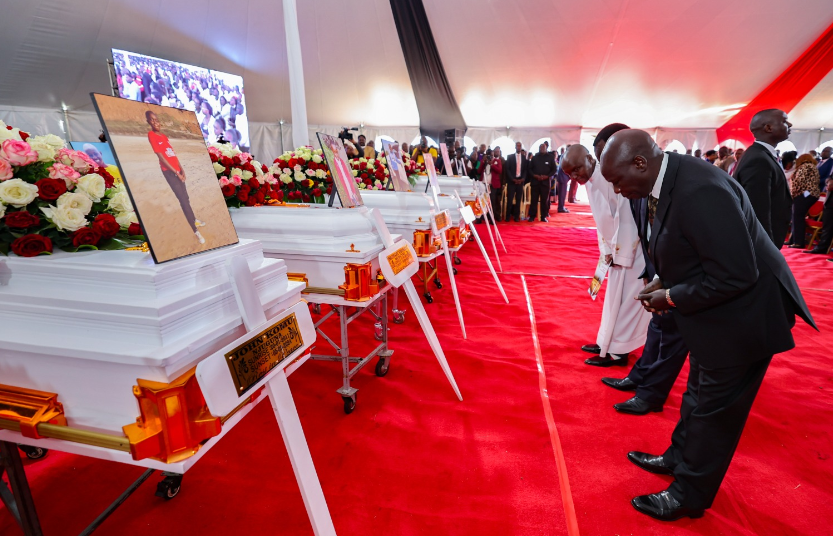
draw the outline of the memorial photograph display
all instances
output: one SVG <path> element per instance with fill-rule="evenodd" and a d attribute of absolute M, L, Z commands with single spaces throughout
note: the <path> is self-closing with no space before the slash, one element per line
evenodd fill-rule
<path fill-rule="evenodd" d="M 121 178 L 117 164 L 110 145 L 106 142 L 71 141 L 70 144 L 73 150 L 84 152 L 98 167 L 103 168 L 119 182 Z"/>
<path fill-rule="evenodd" d="M 193 254 L 237 243 L 238 238 L 229 214 L 194 112 L 101 95 L 93 94 L 92 98 L 118 163 L 121 174 L 147 238 L 154 260 L 160 263 Z"/>
<path fill-rule="evenodd" d="M 387 164 L 390 174 L 390 180 L 394 190 L 405 192 L 410 191 L 410 184 L 407 178 L 407 172 L 402 157 L 401 148 L 399 142 L 392 142 L 388 140 L 382 140 L 382 147 L 386 158 Z"/>
<path fill-rule="evenodd" d="M 224 141 L 244 151 L 248 151 L 250 146 L 248 120 L 243 81 L 241 76 L 117 49 L 112 50 L 116 84 L 120 97 L 132 100 L 196 112 L 201 132 L 208 143 Z"/>
<path fill-rule="evenodd" d="M 342 140 L 335 136 L 319 133 L 317 135 L 324 155 L 329 167 L 342 206 L 349 208 L 359 206 L 364 204 L 358 189 Z"/>

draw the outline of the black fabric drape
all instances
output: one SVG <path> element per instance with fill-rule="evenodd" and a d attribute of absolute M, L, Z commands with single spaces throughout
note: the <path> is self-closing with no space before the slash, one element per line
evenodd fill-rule
<path fill-rule="evenodd" d="M 447 129 L 466 129 L 466 125 L 447 78 L 428 20 L 422 0 L 390 0 L 393 15 L 420 116 L 420 129 L 422 134 L 434 137 L 439 141 L 443 131 Z"/>

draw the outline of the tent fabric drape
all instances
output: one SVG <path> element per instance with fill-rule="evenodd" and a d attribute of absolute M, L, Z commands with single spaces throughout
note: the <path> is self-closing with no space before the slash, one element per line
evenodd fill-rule
<path fill-rule="evenodd" d="M 831 24 L 813 44 L 777 78 L 734 116 L 716 130 L 719 142 L 729 139 L 735 139 L 747 145 L 755 141 L 749 129 L 749 124 L 754 114 L 764 109 L 777 108 L 789 113 L 833 68 L 833 24 Z"/>
<path fill-rule="evenodd" d="M 300 31 L 298 25 L 297 9 L 295 0 L 283 0 L 283 5 L 289 75 L 290 100 L 292 123 L 299 128 L 293 129 L 293 146 L 305 146 L 310 140 L 303 135 L 307 129 L 307 113 L 302 55 L 301 48 Z"/>
<path fill-rule="evenodd" d="M 420 129 L 422 133 L 436 138 L 446 129 L 466 129 L 466 125 L 443 66 L 422 0 L 389 0 L 420 117 Z"/>

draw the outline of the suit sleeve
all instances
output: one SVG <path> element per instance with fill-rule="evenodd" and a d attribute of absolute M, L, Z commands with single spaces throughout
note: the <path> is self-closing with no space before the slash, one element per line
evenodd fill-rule
<path fill-rule="evenodd" d="M 771 219 L 771 191 L 772 179 L 770 166 L 765 160 L 758 158 L 747 166 L 738 174 L 737 179 L 746 192 L 756 216 L 764 228 L 771 239 L 773 235 Z"/>
<path fill-rule="evenodd" d="M 680 203 L 680 231 L 699 257 L 703 273 L 670 287 L 670 295 L 677 309 L 683 314 L 692 314 L 728 301 L 753 286 L 758 278 L 758 273 L 754 248 L 739 200 L 729 188 L 699 188 Z"/>

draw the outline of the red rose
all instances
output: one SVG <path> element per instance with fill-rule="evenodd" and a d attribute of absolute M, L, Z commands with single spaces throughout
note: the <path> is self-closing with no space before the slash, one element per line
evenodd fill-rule
<path fill-rule="evenodd" d="M 248 182 L 248 186 L 249 186 L 253 189 L 257 189 L 260 187 L 260 183 L 257 178 L 251 178 Z"/>
<path fill-rule="evenodd" d="M 294 183 L 292 182 L 291 182 L 287 184 L 287 189 L 292 190 L 294 190 L 296 187 Z"/>
<path fill-rule="evenodd" d="M 261 169 L 263 173 L 267 173 L 268 171 L 268 167 L 264 164 L 262 164 Z"/>
<path fill-rule="evenodd" d="M 284 199 L 284 193 L 283 191 L 279 191 L 275 194 L 275 198 L 280 202 L 282 202 Z"/>
<path fill-rule="evenodd" d="M 97 245 L 101 238 L 101 234 L 97 231 L 89 227 L 85 227 L 78 230 L 71 234 L 73 246 L 78 247 L 82 245 Z"/>
<path fill-rule="evenodd" d="M 19 134 L 22 140 L 22 141 L 26 141 L 30 136 L 30 134 L 23 131 L 19 131 Z"/>
<path fill-rule="evenodd" d="M 373 180 L 371 178 L 367 178 L 363 180 L 364 184 L 368 185 L 366 186 L 370 186 L 373 184 Z"/>
<path fill-rule="evenodd" d="M 260 191 L 255 195 L 256 199 L 257 203 L 258 203 L 262 204 L 265 200 L 265 193 L 262 191 Z"/>
<path fill-rule="evenodd" d="M 52 252 L 52 241 L 47 237 L 35 234 L 29 234 L 12 241 L 11 248 L 14 253 L 22 257 L 33 257 L 45 252 Z"/>
<path fill-rule="evenodd" d="M 255 196 L 249 196 L 245 201 L 245 205 L 251 207 L 251 206 L 255 206 L 257 204 L 257 200 Z"/>
<path fill-rule="evenodd" d="M 241 187 L 237 194 L 237 199 L 241 201 L 242 202 L 246 202 L 249 198 L 249 196 L 248 191 L 245 190 Z"/>
<path fill-rule="evenodd" d="M 222 187 L 222 192 L 225 197 L 230 197 L 234 196 L 236 189 L 235 185 L 231 183 L 229 183 L 223 186 Z"/>
<path fill-rule="evenodd" d="M 105 188 L 109 189 L 113 187 L 115 180 L 113 176 L 103 167 L 100 167 L 95 170 L 95 173 L 101 175 L 105 182 Z"/>
<path fill-rule="evenodd" d="M 305 194 L 303 194 L 303 201 L 306 203 L 310 202 L 311 199 L 309 195 Z"/>
<path fill-rule="evenodd" d="M 218 162 L 218 157 L 213 153 L 209 153 L 212 161 L 214 163 Z"/>
<path fill-rule="evenodd" d="M 328 176 L 325 179 L 326 183 L 328 183 L 328 184 L 332 183 L 332 177 Z"/>
<path fill-rule="evenodd" d="M 233 163 L 232 159 L 226 156 L 224 156 L 220 158 L 220 163 L 227 168 L 229 168 Z"/>
<path fill-rule="evenodd" d="M 143 235 L 143 232 L 139 223 L 131 223 L 128 229 L 128 235 L 131 236 L 136 236 Z"/>
<path fill-rule="evenodd" d="M 327 195 L 330 195 L 332 192 L 332 186 L 331 186 L 329 187 L 328 187 L 326 191 Z"/>
<path fill-rule="evenodd" d="M 366 179 L 368 178 L 368 174 L 366 173 L 362 173 L 360 176 L 361 179 Z"/>
<path fill-rule="evenodd" d="M 232 158 L 232 163 L 233 161 L 234 165 L 239 165 L 241 164 L 241 160 L 239 156 L 240 155 L 236 155 Z"/>
<path fill-rule="evenodd" d="M 109 239 L 116 235 L 120 231 L 120 226 L 113 215 L 109 214 L 99 214 L 95 219 L 92 225 L 92 229 L 96 231 L 100 234 L 102 239 Z"/>
<path fill-rule="evenodd" d="M 322 192 L 320 188 L 315 188 L 312 193 L 316 197 L 320 197 L 322 194 Z"/>
<path fill-rule="evenodd" d="M 249 161 L 241 166 L 243 169 L 252 173 L 256 173 L 256 170 L 253 165 Z"/>
<path fill-rule="evenodd" d="M 61 179 L 44 178 L 37 181 L 35 184 L 38 188 L 38 194 L 41 199 L 45 201 L 53 201 L 58 199 L 62 195 L 67 192 L 67 189 L 65 181 Z"/>
<path fill-rule="evenodd" d="M 4 221 L 8 227 L 18 229 L 24 229 L 38 225 L 40 223 L 40 219 L 37 215 L 33 215 L 24 210 L 7 213 Z"/>
<path fill-rule="evenodd" d="M 277 158 L 273 160 L 273 164 L 277 164 L 278 162 L 283 161 L 279 158 Z"/>

